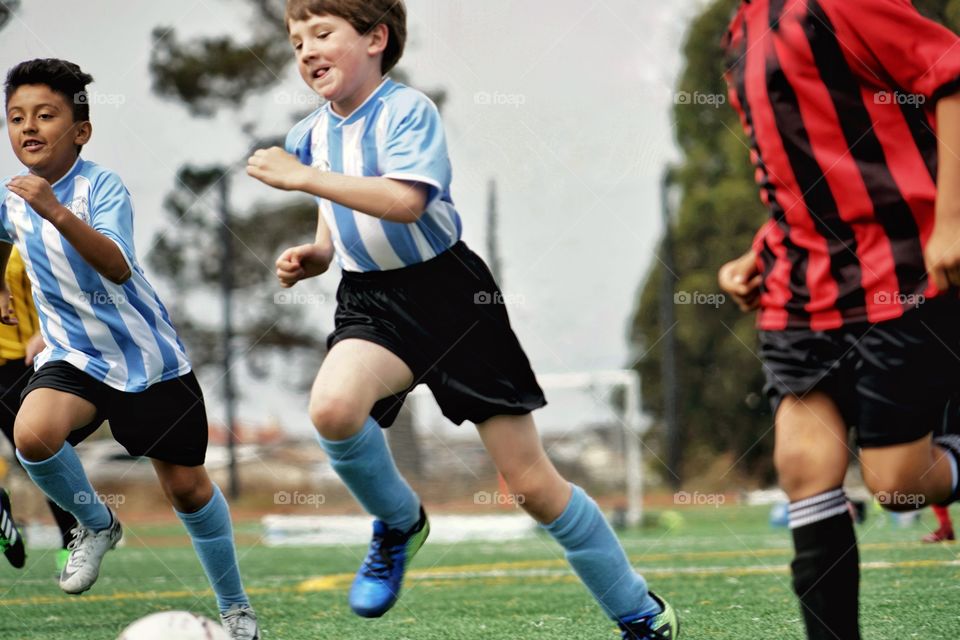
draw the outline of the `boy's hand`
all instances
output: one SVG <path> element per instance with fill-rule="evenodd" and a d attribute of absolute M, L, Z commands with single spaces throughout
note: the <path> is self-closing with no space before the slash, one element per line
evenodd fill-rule
<path fill-rule="evenodd" d="M 248 160 L 247 174 L 272 187 L 284 190 L 299 190 L 312 169 L 301 163 L 297 158 L 279 147 L 257 150 Z"/>
<path fill-rule="evenodd" d="M 25 364 L 29 366 L 33 364 L 35 357 L 45 349 L 46 345 L 40 333 L 39 332 L 30 338 L 25 347 Z"/>
<path fill-rule="evenodd" d="M 290 288 L 301 280 L 320 275 L 328 270 L 332 257 L 329 253 L 324 251 L 315 244 L 308 244 L 286 249 L 276 261 L 276 274 L 283 288 Z"/>
<path fill-rule="evenodd" d="M 760 286 L 762 282 L 762 276 L 757 265 L 757 254 L 752 250 L 739 258 L 727 263 L 719 270 L 718 279 L 721 288 L 734 299 L 742 311 L 746 312 L 755 310 L 759 307 L 760 295 Z"/>
<path fill-rule="evenodd" d="M 960 220 L 938 218 L 924 251 L 925 264 L 929 278 L 939 291 L 946 291 L 952 286 L 960 286 Z"/>
<path fill-rule="evenodd" d="M 18 324 L 18 321 L 13 310 L 11 296 L 9 291 L 5 285 L 0 290 L 0 323 L 7 325 L 14 325 Z"/>
<path fill-rule="evenodd" d="M 54 212 L 61 206 L 48 182 L 44 178 L 31 174 L 31 175 L 13 177 L 6 185 L 9 190 L 24 199 L 38 215 L 49 220 L 54 216 Z"/>

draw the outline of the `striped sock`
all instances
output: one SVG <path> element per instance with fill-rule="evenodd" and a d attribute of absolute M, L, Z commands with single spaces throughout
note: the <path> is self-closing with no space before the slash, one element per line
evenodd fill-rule
<path fill-rule="evenodd" d="M 841 487 L 790 504 L 789 513 L 796 555 L 791 565 L 794 589 L 799 599 L 809 640 L 856 640 L 860 638 L 858 601 L 859 591 L 859 560 L 853 522 L 848 510 L 846 494 Z"/>

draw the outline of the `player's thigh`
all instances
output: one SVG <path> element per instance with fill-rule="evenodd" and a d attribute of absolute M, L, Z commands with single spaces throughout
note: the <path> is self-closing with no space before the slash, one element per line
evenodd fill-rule
<path fill-rule="evenodd" d="M 383 346 L 362 339 L 345 339 L 335 344 L 326 357 L 314 382 L 310 399 L 310 415 L 318 429 L 327 424 L 336 430 L 364 420 L 376 402 L 385 397 L 400 394 L 409 388 L 414 382 L 414 376 L 409 366 L 398 356 Z"/>
<path fill-rule="evenodd" d="M 836 404 L 829 395 L 821 391 L 814 391 L 801 397 L 789 395 L 784 397 L 777 410 L 775 418 L 775 445 L 774 458 L 781 485 L 791 500 L 799 500 L 842 485 L 849 461 L 847 426 Z"/>
<path fill-rule="evenodd" d="M 865 484 L 879 498 L 881 503 L 892 508 L 917 508 L 927 503 L 927 495 L 938 490 L 940 495 L 930 495 L 931 501 L 946 500 L 949 496 L 949 487 L 952 473 L 945 453 L 933 444 L 932 435 L 928 435 L 916 441 L 888 446 L 865 448 L 861 451 L 862 473 Z"/>
<path fill-rule="evenodd" d="M 38 388 L 31 391 L 24 399 L 16 418 L 14 432 L 16 444 L 22 455 L 32 461 L 45 460 L 60 450 L 72 431 L 90 425 L 97 417 L 97 407 L 89 401 L 74 394 L 49 388 Z"/>

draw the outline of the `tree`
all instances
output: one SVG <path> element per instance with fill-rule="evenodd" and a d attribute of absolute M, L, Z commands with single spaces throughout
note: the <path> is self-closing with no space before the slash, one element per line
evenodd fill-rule
<path fill-rule="evenodd" d="M 676 304 L 676 334 L 682 438 L 686 444 L 684 469 L 706 469 L 707 461 L 726 453 L 726 460 L 738 462 L 728 479 L 732 480 L 747 476 L 764 483 L 774 480 L 772 418 L 766 401 L 760 394 L 764 382 L 756 352 L 757 340 L 753 316 L 741 314 L 731 302 L 717 307 L 702 304 Z M 678 101 L 673 110 L 677 140 L 684 159 L 674 173 L 674 183 L 681 193 L 674 229 L 678 299 L 682 303 L 684 293 L 719 294 L 716 277 L 719 266 L 749 249 L 754 234 L 768 215 L 758 196 L 746 138 L 734 110 L 721 99 Z M 738 0 L 713 0 L 691 23 L 684 47 L 685 64 L 677 85 L 677 95 L 726 96 L 725 63 L 721 42 Z M 661 326 L 657 313 L 663 265 L 655 261 L 640 291 L 629 340 L 640 354 L 650 350 L 636 366 L 643 378 L 645 408 L 659 419 L 663 415 L 659 340 L 669 328 Z M 914 3 L 923 13 L 956 29 L 960 26 L 960 0 L 918 0 Z"/>
<path fill-rule="evenodd" d="M 20 0 L 0 0 L 0 30 L 2 30 L 12 18 L 14 13 L 19 9 L 20 4 Z"/>

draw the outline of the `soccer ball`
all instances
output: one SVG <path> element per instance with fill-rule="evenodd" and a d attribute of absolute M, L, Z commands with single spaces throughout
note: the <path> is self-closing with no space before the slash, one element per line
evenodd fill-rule
<path fill-rule="evenodd" d="M 134 622 L 120 633 L 119 640 L 231 640 L 221 626 L 204 617 L 185 611 L 171 611 L 152 614 Z"/>

